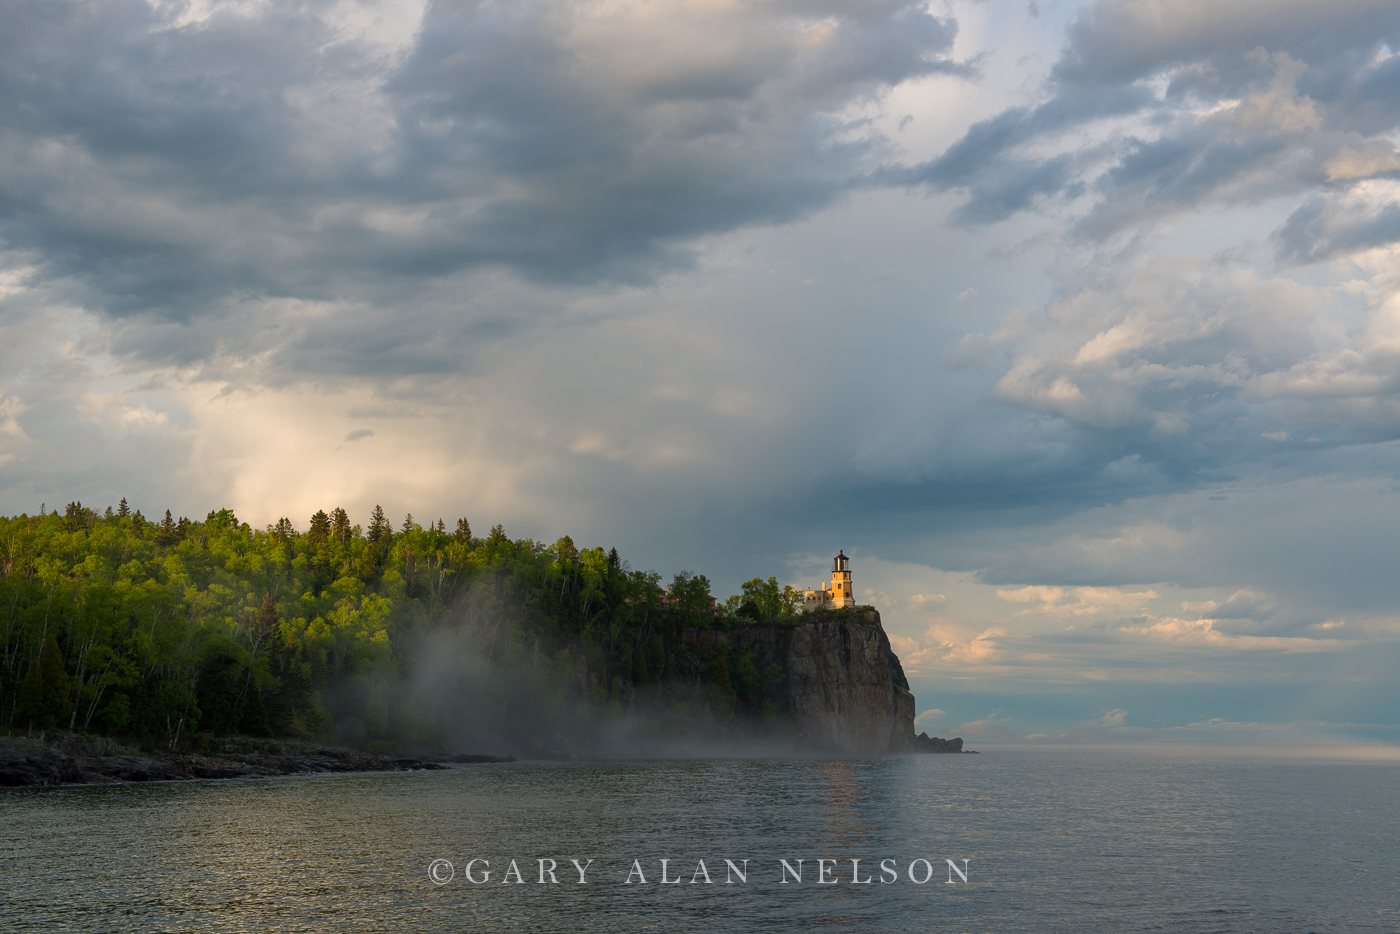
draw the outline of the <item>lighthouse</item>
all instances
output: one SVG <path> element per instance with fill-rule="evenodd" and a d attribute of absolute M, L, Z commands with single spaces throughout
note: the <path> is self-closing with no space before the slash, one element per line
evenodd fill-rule
<path fill-rule="evenodd" d="M 851 608 L 856 605 L 852 588 L 849 560 L 842 549 L 833 561 L 832 581 L 829 585 L 823 581 L 819 590 L 807 589 L 804 593 L 803 613 L 814 610 Z"/>
<path fill-rule="evenodd" d="M 840 550 L 833 563 L 832 590 L 832 599 L 831 606 L 838 609 L 856 606 L 852 589 L 851 574 L 849 567 L 849 558 L 844 555 L 844 549 Z"/>

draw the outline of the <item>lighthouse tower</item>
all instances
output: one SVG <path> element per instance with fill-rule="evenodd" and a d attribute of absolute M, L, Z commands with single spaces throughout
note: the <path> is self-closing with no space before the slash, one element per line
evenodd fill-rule
<path fill-rule="evenodd" d="M 846 608 L 856 606 L 851 582 L 851 575 L 848 564 L 849 558 L 844 555 L 844 548 L 834 560 L 832 584 L 832 598 L 831 607 L 836 608 Z"/>

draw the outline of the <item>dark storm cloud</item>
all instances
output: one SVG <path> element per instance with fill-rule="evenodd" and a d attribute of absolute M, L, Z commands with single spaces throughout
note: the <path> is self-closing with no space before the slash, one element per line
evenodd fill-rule
<path fill-rule="evenodd" d="M 899 4 L 819 6 L 790 12 L 841 17 L 839 25 L 805 50 L 760 15 L 694 23 L 697 32 L 673 51 L 640 47 L 654 38 L 648 25 L 596 35 L 559 16 L 535 18 L 512 8 L 464 3 L 431 6 L 418 45 L 389 85 L 403 133 L 404 176 L 418 180 L 417 199 L 432 204 L 443 242 L 437 250 L 414 244 L 411 253 L 459 266 L 463 256 L 525 268 L 539 277 L 589 281 L 603 274 L 646 277 L 686 237 L 760 221 L 788 220 L 820 207 L 849 185 L 871 144 L 840 143 L 836 109 L 883 86 L 950 66 L 929 56 L 948 50 L 956 25 Z"/>
<path fill-rule="evenodd" d="M 841 111 L 908 77 L 961 68 L 946 59 L 957 25 L 907 3 L 792 3 L 779 7 L 671 10 L 672 20 L 644 6 L 605 14 L 562 3 L 432 3 L 408 46 L 393 49 L 336 21 L 331 3 L 277 4 L 255 11 L 219 8 L 204 21 L 173 21 L 185 8 L 127 0 L 98 4 L 57 1 L 0 4 L 0 235 L 8 249 L 24 254 L 51 295 L 118 316 L 152 313 L 178 323 L 209 314 L 237 318 L 252 302 L 279 299 L 376 305 L 439 304 L 433 283 L 466 271 L 502 267 L 539 282 L 646 280 L 687 259 L 688 237 L 807 215 L 855 183 L 882 142 L 839 117 Z M 214 339 L 237 344 L 253 330 L 242 327 Z"/>
<path fill-rule="evenodd" d="M 166 30 L 145 3 L 6 3 L 0 62 L 0 225 L 9 248 L 33 252 L 47 278 L 74 278 L 101 306 L 118 313 L 160 309 L 176 317 L 196 313 L 234 289 L 270 293 L 285 288 L 285 263 L 274 258 L 281 247 L 269 238 L 296 213 L 290 206 L 319 186 L 294 156 L 297 116 L 282 95 L 286 86 L 307 80 L 316 66 L 303 52 L 326 37 L 305 15 L 274 13 L 257 25 L 236 18 L 211 29 Z"/>

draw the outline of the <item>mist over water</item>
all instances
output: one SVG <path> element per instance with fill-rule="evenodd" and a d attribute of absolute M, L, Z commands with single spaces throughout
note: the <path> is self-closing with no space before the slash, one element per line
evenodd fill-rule
<path fill-rule="evenodd" d="M 844 751 L 819 747 L 804 738 L 790 714 L 779 712 L 764 716 L 741 710 L 729 711 L 710 685 L 685 675 L 641 684 L 589 669 L 579 644 L 556 650 L 492 651 L 501 625 L 489 618 L 415 633 L 403 645 L 403 672 L 401 677 L 346 681 L 329 689 L 337 741 L 360 745 L 383 736 L 378 746 L 415 752 L 430 751 L 539 758 L 687 758 L 799 756 Z"/>
<path fill-rule="evenodd" d="M 461 766 L 442 772 L 327 775 L 261 781 L 182 783 L 6 792 L 0 800 L 8 831 L 0 859 L 0 927 L 9 930 L 137 931 L 306 931 L 331 929 L 444 931 L 744 931 L 1259 932 L 1400 930 L 1400 762 L 1355 748 L 1316 750 L 1256 749 L 1244 756 L 1216 748 L 1069 748 L 987 749 L 982 755 L 829 759 L 525 762 Z M 898 883 L 852 886 L 849 859 L 861 859 L 862 877 L 885 857 L 897 861 Z M 471 858 L 490 860 L 491 882 L 473 886 L 462 875 Z M 804 860 L 804 883 L 780 884 L 780 858 Z M 748 860 L 748 883 L 725 885 L 725 859 Z M 426 871 L 434 858 L 454 863 L 453 881 L 434 886 Z M 905 869 L 919 857 L 935 866 L 929 884 L 910 883 Z M 835 859 L 836 885 L 814 885 L 816 859 Z M 538 884 L 538 858 L 558 860 L 560 884 Z M 945 859 L 967 860 L 968 883 L 948 884 Z M 525 884 L 500 883 L 511 858 L 518 861 Z M 622 884 L 635 858 L 648 884 Z M 594 860 L 580 886 L 569 859 Z M 689 882 L 702 859 L 715 883 Z M 660 858 L 682 884 L 660 885 Z"/>

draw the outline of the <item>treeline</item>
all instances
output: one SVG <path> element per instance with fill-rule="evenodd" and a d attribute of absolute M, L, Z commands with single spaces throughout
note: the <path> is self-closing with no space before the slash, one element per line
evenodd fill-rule
<path fill-rule="evenodd" d="M 0 518 L 0 725 L 11 730 L 67 729 L 187 748 L 219 735 L 300 736 L 363 743 L 448 743 L 465 729 L 481 734 L 549 728 L 546 722 L 599 710 L 664 709 L 719 718 L 780 714 L 780 670 L 695 633 L 768 621 L 795 621 L 802 595 L 772 578 L 745 583 L 742 593 L 716 604 L 705 576 L 677 573 L 666 585 L 656 572 L 634 570 L 614 549 L 578 548 L 567 535 L 552 544 L 510 539 L 500 525 L 477 537 L 466 519 L 420 525 L 410 514 L 395 528 L 377 505 L 364 528 L 338 508 L 313 514 L 302 532 L 288 518 L 258 530 L 223 508 L 198 521 L 166 515 L 152 522 L 125 502 L 100 513 L 75 501 L 60 513 Z"/>

